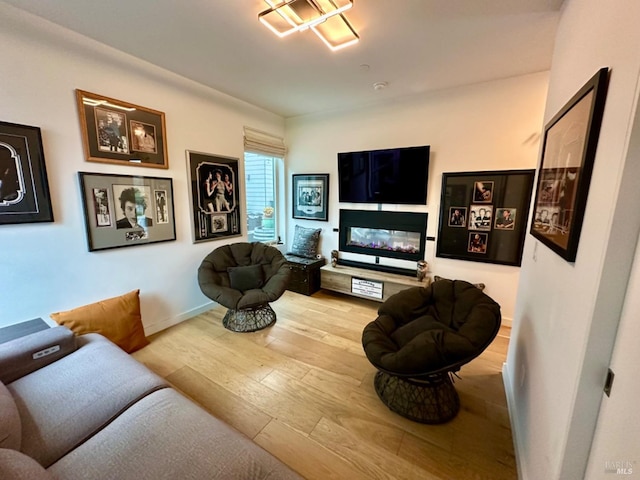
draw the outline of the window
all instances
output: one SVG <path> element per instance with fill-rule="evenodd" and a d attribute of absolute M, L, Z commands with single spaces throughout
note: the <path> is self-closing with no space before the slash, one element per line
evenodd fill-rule
<path fill-rule="evenodd" d="M 245 174 L 248 241 L 272 242 L 278 240 L 276 220 L 276 165 L 280 159 L 279 158 L 251 152 L 245 152 Z"/>
<path fill-rule="evenodd" d="M 285 151 L 283 139 L 272 135 L 245 127 L 244 132 L 245 153 L 244 157 L 245 161 L 244 165 L 246 196 L 247 228 L 249 242 L 258 241 L 268 243 L 278 241 L 280 236 L 277 219 L 283 213 L 279 211 L 278 203 L 277 184 L 279 171 L 282 171 L 281 165 L 283 161 Z"/>

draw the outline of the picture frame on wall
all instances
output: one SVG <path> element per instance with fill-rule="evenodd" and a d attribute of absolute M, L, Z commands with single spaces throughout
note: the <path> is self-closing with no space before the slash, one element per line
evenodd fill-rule
<path fill-rule="evenodd" d="M 173 185 L 171 178 L 79 172 L 79 180 L 81 188 L 88 246 L 89 251 L 94 251 L 176 240 L 174 209 Z"/>
<path fill-rule="evenodd" d="M 93 162 L 166 169 L 168 165 L 165 114 L 159 111 L 89 92 L 77 89 L 76 93 L 84 151 L 87 161 Z"/>
<path fill-rule="evenodd" d="M 329 178 L 329 174 L 294 174 L 292 177 L 292 202 L 293 208 L 292 217 L 295 219 L 303 219 L 324 221 L 328 221 Z"/>
<path fill-rule="evenodd" d="M 191 188 L 191 208 L 193 239 L 194 243 L 198 243 L 227 237 L 240 236 L 242 232 L 239 200 L 240 196 L 239 162 L 238 158 L 221 156 L 212 154 L 186 150 L 189 183 Z"/>
<path fill-rule="evenodd" d="M 574 262 L 576 257 L 602 119 L 606 97 L 608 78 L 608 68 L 602 68 L 581 88 L 545 126 L 542 152 L 534 201 L 534 215 L 530 231 L 534 237 L 568 262 Z"/>
<path fill-rule="evenodd" d="M 535 170 L 501 170 L 499 171 L 484 171 L 443 173 L 440 215 L 436 252 L 436 257 L 517 266 L 521 264 L 527 222 L 518 220 L 527 218 L 532 195 Z M 466 226 L 461 227 L 458 221 L 453 221 L 451 216 L 456 210 L 467 213 Z"/>
<path fill-rule="evenodd" d="M 41 131 L 39 127 L 4 122 L 0 122 L 0 225 L 9 224 L 48 222 L 54 222 L 44 154 Z"/>

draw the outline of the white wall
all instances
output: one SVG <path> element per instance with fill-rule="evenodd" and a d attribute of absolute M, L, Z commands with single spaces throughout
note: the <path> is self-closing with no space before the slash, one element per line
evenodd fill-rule
<path fill-rule="evenodd" d="M 286 138 L 289 149 L 287 160 L 288 174 L 307 173 L 330 173 L 329 222 L 290 220 L 287 231 L 291 233 L 295 224 L 323 228 L 321 246 L 323 255 L 329 258 L 331 249 L 338 249 L 338 234 L 331 230 L 338 227 L 340 208 L 376 209 L 376 205 L 338 204 L 337 152 L 420 145 L 431 145 L 427 207 L 383 205 L 383 210 L 428 211 L 428 236 L 437 236 L 442 172 L 536 168 L 539 142 L 548 77 L 547 72 L 514 78 L 452 89 L 352 111 L 292 118 L 286 121 Z M 513 315 L 519 271 L 517 267 L 439 258 L 435 257 L 435 242 L 427 242 L 427 258 L 431 272 L 446 277 L 486 283 L 488 294 L 501 304 L 503 316 L 509 321 Z"/>
<path fill-rule="evenodd" d="M 603 397 L 585 478 L 590 479 L 606 478 L 603 472 L 621 468 L 626 470 L 628 475 L 634 474 L 636 479 L 640 472 L 640 411 L 637 407 L 639 390 L 637 379 L 637 371 L 640 364 L 640 350 L 638 346 L 638 327 L 637 320 L 640 316 L 640 248 L 637 248 L 631 277 L 625 303 L 616 338 L 615 349 L 611 362 L 611 369 L 615 374 L 611 396 Z"/>
<path fill-rule="evenodd" d="M 610 397 L 603 396 L 590 455 L 586 478 L 591 479 L 602 478 L 603 471 L 611 471 L 613 467 L 626 469 L 629 475 L 630 468 L 637 477 L 640 473 L 640 411 L 637 407 L 637 399 L 640 392 L 637 380 L 637 370 L 640 363 L 640 349 L 638 349 L 638 335 L 639 329 L 637 320 L 640 316 L 640 241 L 636 246 L 636 251 L 621 317 L 616 336 L 615 344 L 610 366 L 615 375 L 612 391 Z M 629 147 L 626 154 L 625 179 L 631 179 L 627 182 L 627 188 L 635 189 L 632 181 L 640 177 L 640 104 L 640 83 L 636 88 L 636 107 L 634 123 L 629 138 Z M 625 216 L 627 209 L 622 208 L 620 214 Z"/>
<path fill-rule="evenodd" d="M 284 119 L 123 54 L 0 2 L 0 43 L 3 52 L 0 64 L 0 120 L 41 127 L 55 219 L 54 223 L 0 226 L 0 326 L 18 322 L 114 296 L 140 287 L 143 321 L 148 334 L 184 319 L 211 304 L 197 286 L 197 269 L 203 257 L 215 247 L 241 237 L 192 245 L 185 149 L 243 158 L 242 126 L 246 125 L 278 135 L 284 136 Z M 173 179 L 177 241 L 88 253 L 80 192 L 77 176 L 78 171 L 169 177 Z M 119 99 L 165 112 L 168 144 L 169 170 L 106 165 L 84 161 L 75 96 L 76 88 Z"/>
<path fill-rule="evenodd" d="M 528 235 L 526 243 L 510 346 L 504 373 L 515 437 L 520 472 L 523 479 L 580 479 L 584 477 L 602 394 L 606 370 L 609 363 L 640 226 L 640 212 L 636 207 L 640 202 L 637 180 L 640 176 L 637 154 L 629 156 L 628 145 L 639 133 L 631 128 L 637 101 L 637 88 L 640 63 L 640 30 L 636 27 L 640 14 L 640 3 L 634 0 L 619 0 L 614 9 L 609 3 L 596 0 L 566 0 L 557 34 L 544 121 L 548 121 L 601 66 L 611 67 L 610 84 L 576 262 L 568 263 Z M 603 470 L 599 470 L 592 478 L 602 478 Z M 637 384 L 629 390 L 640 393 Z"/>

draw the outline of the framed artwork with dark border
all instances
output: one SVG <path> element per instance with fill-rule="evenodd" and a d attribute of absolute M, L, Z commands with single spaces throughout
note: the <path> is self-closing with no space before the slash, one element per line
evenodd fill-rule
<path fill-rule="evenodd" d="M 608 68 L 602 68 L 589 80 L 545 126 L 543 144 L 534 204 L 534 217 L 530 231 L 533 236 L 570 263 L 575 261 L 592 172 L 605 103 L 608 80 Z"/>
<path fill-rule="evenodd" d="M 165 113 L 78 89 L 76 95 L 79 113 L 83 144 L 86 160 L 93 162 L 168 169 Z"/>
<path fill-rule="evenodd" d="M 239 200 L 240 196 L 239 165 L 238 158 L 228 157 L 186 150 L 189 183 L 191 187 L 191 203 L 193 242 L 197 243 L 226 237 L 239 236 L 242 232 Z"/>
<path fill-rule="evenodd" d="M 46 222 L 54 222 L 40 128 L 36 127 L 4 122 L 0 122 L 0 225 L 10 224 Z"/>
<path fill-rule="evenodd" d="M 439 225 L 436 252 L 437 257 L 516 266 L 521 264 L 529 207 L 533 189 L 535 170 L 504 170 L 468 172 L 443 173 Z"/>
<path fill-rule="evenodd" d="M 85 219 L 87 239 L 89 251 L 94 251 L 176 240 L 173 187 L 171 178 L 79 172 L 79 176 Z"/>
<path fill-rule="evenodd" d="M 293 218 L 313 220 L 328 221 L 329 174 L 294 174 L 292 177 L 292 200 L 293 210 L 292 214 Z"/>

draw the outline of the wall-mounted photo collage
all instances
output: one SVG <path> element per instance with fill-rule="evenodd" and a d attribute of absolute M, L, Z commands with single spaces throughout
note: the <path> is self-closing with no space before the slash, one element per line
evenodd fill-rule
<path fill-rule="evenodd" d="M 511 265 L 520 265 L 525 232 L 525 227 L 532 190 L 534 170 L 513 170 L 511 171 L 486 171 L 443 174 L 440 223 L 436 255 L 442 257 Z"/>

